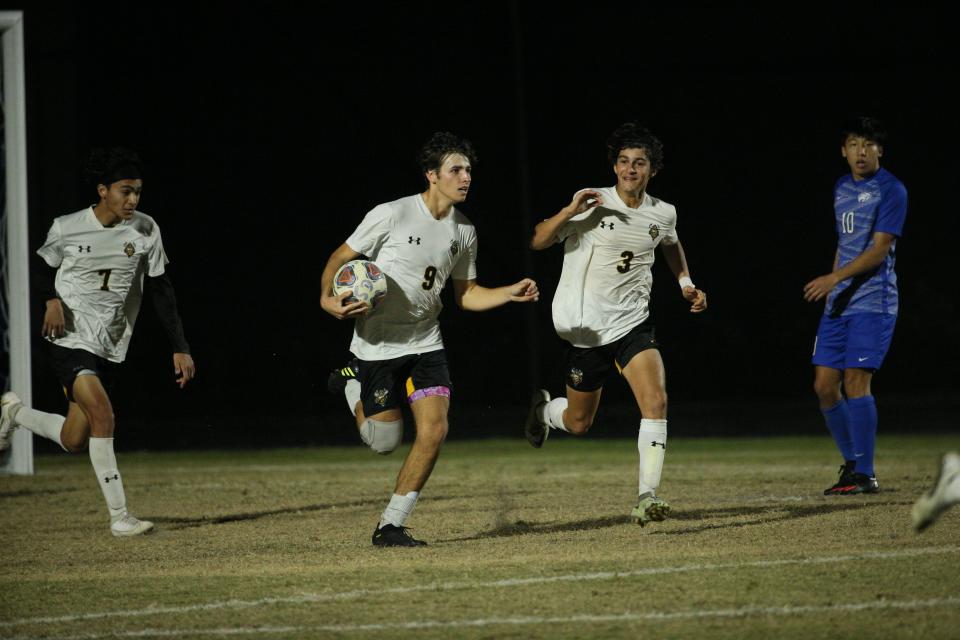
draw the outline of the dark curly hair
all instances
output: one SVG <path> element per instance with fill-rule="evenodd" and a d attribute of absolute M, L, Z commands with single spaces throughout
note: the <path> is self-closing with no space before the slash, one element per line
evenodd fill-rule
<path fill-rule="evenodd" d="M 85 181 L 94 188 L 101 184 L 107 186 L 119 180 L 126 179 L 142 179 L 142 162 L 137 152 L 121 147 L 113 147 L 111 148 L 96 148 L 91 150 L 86 159 L 83 170 Z"/>
<path fill-rule="evenodd" d="M 859 115 L 850 118 L 845 121 L 841 128 L 841 145 L 845 145 L 848 137 L 852 135 L 858 137 L 862 137 L 877 144 L 882 147 L 886 143 L 887 134 L 885 128 L 880 120 L 872 117 Z"/>
<path fill-rule="evenodd" d="M 433 170 L 438 171 L 447 157 L 452 154 L 460 154 L 466 157 L 472 165 L 476 164 L 477 157 L 472 145 L 468 140 L 449 132 L 435 132 L 426 141 L 419 152 L 418 159 L 423 174 Z"/>
<path fill-rule="evenodd" d="M 615 165 L 622 149 L 641 148 L 645 150 L 652 169 L 656 172 L 663 167 L 664 155 L 663 144 L 655 135 L 646 128 L 635 122 L 629 122 L 621 125 L 611 134 L 607 141 L 608 159 L 611 165 Z"/>

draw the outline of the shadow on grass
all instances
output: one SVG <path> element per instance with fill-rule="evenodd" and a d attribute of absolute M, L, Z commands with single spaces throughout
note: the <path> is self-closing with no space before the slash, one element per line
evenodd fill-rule
<path fill-rule="evenodd" d="M 146 516 L 156 523 L 165 525 L 164 529 L 173 530 L 186 529 L 207 526 L 259 520 L 267 517 L 325 511 L 335 509 L 364 508 L 381 508 L 386 505 L 386 501 L 382 496 L 377 498 L 331 503 L 314 504 L 281 508 L 277 509 L 191 518 L 167 518 L 160 516 Z M 431 496 L 430 501 L 459 500 L 476 497 L 476 494 L 469 496 L 454 495 L 444 496 Z"/>
<path fill-rule="evenodd" d="M 82 490 L 80 487 L 65 487 L 56 489 L 26 489 L 11 491 L 0 492 L 0 499 L 8 498 L 27 497 L 50 495 L 54 495 L 73 492 Z"/>
<path fill-rule="evenodd" d="M 667 528 L 651 531 L 651 535 L 682 535 L 717 529 L 731 529 L 827 515 L 834 513 L 870 508 L 909 505 L 910 501 L 877 500 L 871 496 L 868 502 L 859 502 L 800 504 L 784 504 L 757 506 L 738 506 L 682 510 L 673 510 L 669 522 L 698 522 L 696 526 L 652 525 Z M 534 534 L 545 534 L 602 529 L 625 524 L 636 526 L 629 515 L 616 515 L 559 523 L 537 523 L 520 520 L 510 523 L 505 523 L 475 535 L 443 540 L 438 542 L 457 542 Z M 711 522 L 711 520 L 726 520 L 722 522 Z"/>

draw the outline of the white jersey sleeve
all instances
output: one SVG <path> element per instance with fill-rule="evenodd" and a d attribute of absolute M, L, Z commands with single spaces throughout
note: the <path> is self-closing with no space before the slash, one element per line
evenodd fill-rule
<path fill-rule="evenodd" d="M 157 277 L 161 275 L 165 272 L 165 267 L 169 262 L 163 246 L 161 233 L 158 225 L 154 223 L 150 233 L 147 238 L 148 244 L 148 249 L 146 257 L 147 273 L 148 277 Z"/>
<path fill-rule="evenodd" d="M 478 239 L 473 227 L 469 227 L 470 237 L 465 251 L 461 251 L 451 273 L 452 278 L 458 280 L 475 280 L 477 277 L 477 270 L 476 265 L 478 246 Z"/>
<path fill-rule="evenodd" d="M 366 256 L 375 256 L 387 240 L 394 225 L 393 216 L 394 208 L 389 205 L 393 203 L 386 203 L 377 206 L 368 212 L 360 224 L 345 242 L 355 251 Z"/>
<path fill-rule="evenodd" d="M 57 268 L 60 266 L 63 260 L 63 242 L 61 226 L 58 218 L 53 221 L 47 235 L 45 242 L 37 252 L 50 267 Z"/>

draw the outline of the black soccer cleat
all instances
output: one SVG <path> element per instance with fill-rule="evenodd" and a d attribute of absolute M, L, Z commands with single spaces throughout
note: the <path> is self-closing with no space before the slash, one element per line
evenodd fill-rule
<path fill-rule="evenodd" d="M 388 523 L 380 527 L 375 528 L 372 538 L 372 542 L 374 546 L 387 547 L 410 547 L 427 546 L 426 542 L 413 538 L 409 533 L 407 527 L 398 527 Z"/>
<path fill-rule="evenodd" d="M 839 478 L 836 484 L 823 491 L 824 495 L 841 495 L 847 493 L 854 488 L 855 483 L 853 478 L 856 462 L 851 460 L 844 463 L 839 470 Z"/>
<path fill-rule="evenodd" d="M 352 358 L 344 367 L 333 370 L 328 377 L 327 388 L 330 393 L 338 395 L 343 393 L 347 382 L 349 380 L 358 378 L 359 362 L 357 358 Z"/>
<path fill-rule="evenodd" d="M 847 495 L 875 493 L 879 492 L 879 485 L 875 476 L 867 476 L 866 474 L 856 473 L 853 476 L 854 485 L 849 491 L 843 492 Z"/>

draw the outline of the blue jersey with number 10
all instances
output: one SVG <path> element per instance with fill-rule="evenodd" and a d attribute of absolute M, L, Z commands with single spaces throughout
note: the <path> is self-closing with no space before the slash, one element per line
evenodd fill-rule
<path fill-rule="evenodd" d="M 834 192 L 835 212 L 838 237 L 838 269 L 848 264 L 873 245 L 873 235 L 877 232 L 885 232 L 895 236 L 889 252 L 877 269 L 841 281 L 828 296 L 825 312 L 833 317 L 864 313 L 883 313 L 896 315 L 898 311 L 898 292 L 895 270 L 896 239 L 901 236 L 907 209 L 907 192 L 903 184 L 889 172 L 882 168 L 870 178 L 858 181 L 848 174 L 837 180 Z"/>

